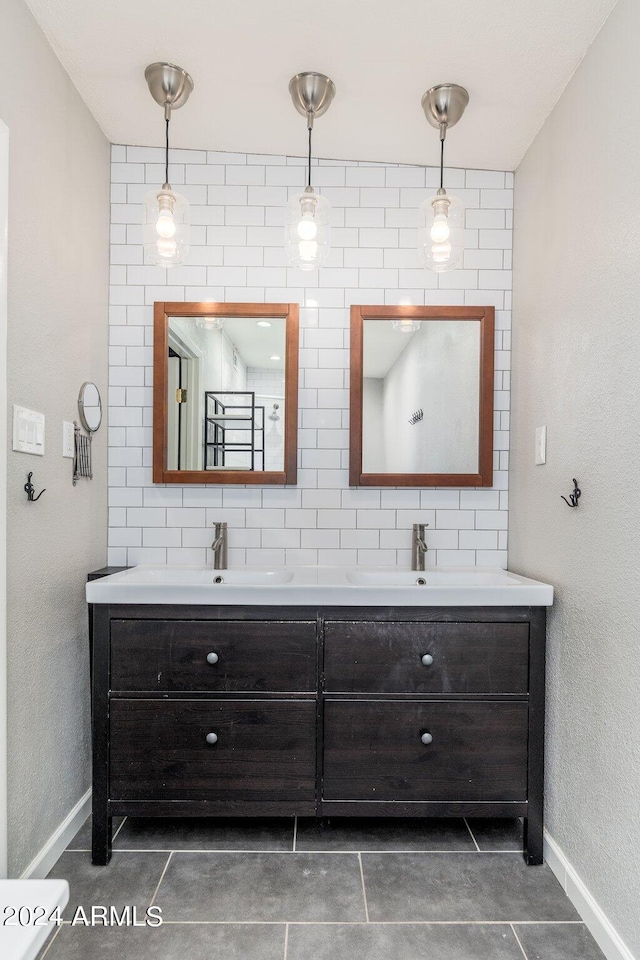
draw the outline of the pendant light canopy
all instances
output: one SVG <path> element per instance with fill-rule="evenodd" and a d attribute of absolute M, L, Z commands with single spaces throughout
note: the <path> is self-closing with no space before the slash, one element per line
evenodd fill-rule
<path fill-rule="evenodd" d="M 322 116 L 328 108 L 335 94 L 335 86 L 329 78 L 319 73 L 306 72 L 294 76 L 289 84 L 289 90 L 296 110 L 306 118 L 308 133 L 308 154 L 307 185 L 303 193 L 294 196 L 288 201 L 285 228 L 285 247 L 289 265 L 298 267 L 303 270 L 312 270 L 322 265 L 330 253 L 330 216 L 331 206 L 328 200 L 315 192 L 311 184 L 312 131 L 315 118 Z"/>
<path fill-rule="evenodd" d="M 146 263 L 161 265 L 167 267 L 183 263 L 188 253 L 190 237 L 189 204 L 185 197 L 174 191 L 169 182 L 168 170 L 169 162 L 169 127 L 172 109 L 177 109 L 186 103 L 193 89 L 193 80 L 185 70 L 172 64 L 159 62 L 149 65 L 144 72 L 153 99 L 164 108 L 165 130 L 165 181 L 160 189 L 149 192 L 144 198 L 143 243 Z"/>
<path fill-rule="evenodd" d="M 468 91 L 456 84 L 441 84 L 429 89 L 422 98 L 422 107 L 430 124 L 440 130 L 440 186 L 436 194 L 422 203 L 419 210 L 418 251 L 421 259 L 425 266 L 437 273 L 453 270 L 461 264 L 464 248 L 464 206 L 461 200 L 447 193 L 444 187 L 444 147 L 447 130 L 456 124 L 463 114 L 469 99 Z"/>

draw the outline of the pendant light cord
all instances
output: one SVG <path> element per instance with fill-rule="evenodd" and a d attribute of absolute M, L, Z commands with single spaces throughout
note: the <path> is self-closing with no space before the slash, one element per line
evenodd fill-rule
<path fill-rule="evenodd" d="M 440 189 L 443 189 L 443 175 L 444 153 L 444 146 L 445 142 L 444 138 L 441 138 L 441 144 L 440 167 Z"/>
<path fill-rule="evenodd" d="M 165 121 L 166 125 L 165 146 L 165 183 L 169 182 L 168 172 L 169 166 L 169 125 L 170 119 L 168 116 Z"/>
<path fill-rule="evenodd" d="M 307 184 L 310 188 L 311 184 L 311 168 L 312 146 L 312 128 L 310 125 L 308 128 L 308 177 Z"/>

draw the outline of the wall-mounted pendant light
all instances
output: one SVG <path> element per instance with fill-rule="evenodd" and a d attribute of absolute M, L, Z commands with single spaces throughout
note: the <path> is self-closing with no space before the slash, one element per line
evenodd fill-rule
<path fill-rule="evenodd" d="M 418 251 L 424 265 L 436 272 L 445 272 L 460 266 L 464 249 L 464 207 L 461 200 L 447 193 L 444 187 L 444 147 L 447 130 L 456 124 L 463 114 L 469 100 L 468 91 L 456 84 L 440 84 L 429 89 L 424 95 L 421 102 L 427 119 L 431 125 L 439 129 L 440 137 L 440 187 L 435 196 L 424 201 L 420 207 L 418 235 Z"/>
<path fill-rule="evenodd" d="M 188 253 L 190 236 L 189 213 L 189 204 L 185 197 L 174 191 L 168 181 L 169 151 L 169 127 L 172 109 L 177 109 L 186 103 L 193 89 L 193 80 L 185 70 L 172 64 L 160 62 L 148 65 L 144 73 L 153 99 L 164 108 L 165 128 L 165 182 L 159 191 L 150 191 L 144 199 L 143 240 L 146 263 L 156 264 L 168 267 L 183 263 Z"/>
<path fill-rule="evenodd" d="M 328 108 L 335 94 L 335 86 L 329 78 L 319 73 L 305 72 L 294 76 L 289 83 L 289 90 L 296 110 L 306 118 L 308 133 L 308 164 L 307 185 L 304 192 L 291 198 L 288 203 L 285 227 L 285 247 L 289 265 L 305 270 L 315 269 L 326 261 L 330 250 L 330 215 L 331 207 L 329 201 L 316 193 L 311 185 L 311 145 L 314 119 L 323 115 Z"/>

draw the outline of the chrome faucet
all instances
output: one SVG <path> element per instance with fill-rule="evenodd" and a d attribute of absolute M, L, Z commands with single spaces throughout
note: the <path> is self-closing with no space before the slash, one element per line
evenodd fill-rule
<path fill-rule="evenodd" d="M 214 539 L 211 545 L 211 548 L 214 554 L 214 569 L 227 569 L 227 522 L 214 522 Z"/>
<path fill-rule="evenodd" d="M 425 571 L 425 565 L 426 555 L 428 548 L 425 537 L 425 528 L 429 525 L 417 523 L 413 525 L 412 540 L 412 564 L 411 569 L 414 571 Z"/>

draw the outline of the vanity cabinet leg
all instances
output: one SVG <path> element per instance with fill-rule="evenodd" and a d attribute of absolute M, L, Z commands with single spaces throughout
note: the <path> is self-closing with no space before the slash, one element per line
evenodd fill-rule
<path fill-rule="evenodd" d="M 109 682 L 110 672 L 109 649 L 109 608 L 104 605 L 92 605 L 93 629 L 92 660 L 92 741 L 93 769 L 92 802 L 92 862 L 96 865 L 106 865 L 111 857 L 112 831 L 112 819 L 108 812 L 109 788 Z"/>
<path fill-rule="evenodd" d="M 92 864 L 101 866 L 108 864 L 111 858 L 112 848 L 112 818 L 106 815 L 102 816 L 94 808 L 92 820 Z"/>
<path fill-rule="evenodd" d="M 524 819 L 524 836 L 523 851 L 525 862 L 529 865 L 539 865 L 543 863 L 543 826 L 542 817 L 537 814 L 533 816 L 529 816 Z"/>
<path fill-rule="evenodd" d="M 530 865 L 543 864 L 544 783 L 545 694 L 546 608 L 537 607 L 530 610 L 529 701 L 528 787 L 528 808 L 524 823 L 524 854 L 525 862 Z"/>

